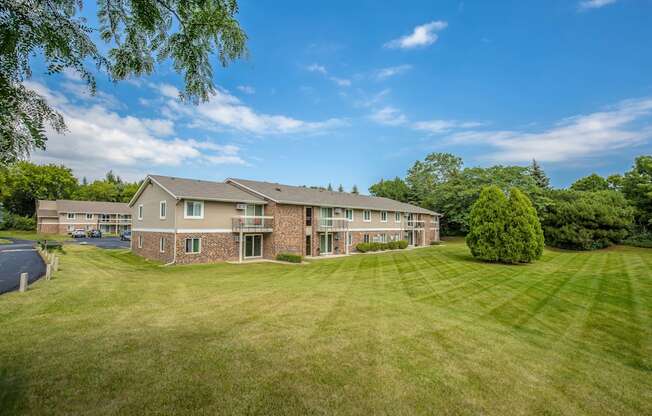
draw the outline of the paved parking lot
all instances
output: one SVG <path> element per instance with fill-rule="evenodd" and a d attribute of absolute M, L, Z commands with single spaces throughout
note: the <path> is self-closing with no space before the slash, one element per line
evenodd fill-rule
<path fill-rule="evenodd" d="M 45 265 L 40 256 L 33 247 L 34 242 L 25 240 L 12 240 L 12 244 L 6 244 L 0 245 L 0 294 L 5 292 L 18 290 L 20 274 L 26 271 L 29 275 L 28 280 L 30 284 L 37 280 L 45 273 Z"/>
<path fill-rule="evenodd" d="M 77 238 L 65 243 L 68 244 L 84 244 L 93 245 L 100 248 L 109 249 L 122 249 L 130 247 L 130 241 L 121 241 L 119 237 L 105 237 L 101 238 Z"/>

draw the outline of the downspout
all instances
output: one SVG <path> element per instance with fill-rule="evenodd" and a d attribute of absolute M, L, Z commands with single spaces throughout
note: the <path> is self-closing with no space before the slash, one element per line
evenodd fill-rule
<path fill-rule="evenodd" d="M 172 265 L 176 263 L 177 245 L 177 229 L 176 225 L 177 213 L 177 206 L 179 201 L 178 199 L 175 203 L 174 207 L 173 226 L 173 260 L 170 262 L 165 264 L 165 266 L 167 266 Z"/>

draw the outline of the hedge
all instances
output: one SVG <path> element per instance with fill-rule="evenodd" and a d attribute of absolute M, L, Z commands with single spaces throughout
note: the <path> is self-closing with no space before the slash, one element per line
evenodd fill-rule
<path fill-rule="evenodd" d="M 289 253 L 278 253 L 275 260 L 282 261 L 293 263 L 301 263 L 302 261 L 302 256 L 297 254 Z"/>
<path fill-rule="evenodd" d="M 356 250 L 363 253 L 369 252 L 389 250 L 402 249 L 406 249 L 409 243 L 405 240 L 399 240 L 386 243 L 371 242 L 369 243 L 358 243 L 356 246 Z"/>
<path fill-rule="evenodd" d="M 5 213 L 2 223 L 0 225 L 0 229 L 9 230 L 32 231 L 36 229 L 36 219 L 32 217 L 26 217 L 14 214 L 9 213 Z"/>

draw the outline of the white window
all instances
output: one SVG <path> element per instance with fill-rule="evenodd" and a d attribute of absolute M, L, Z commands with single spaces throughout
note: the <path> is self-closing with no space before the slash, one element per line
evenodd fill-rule
<path fill-rule="evenodd" d="M 371 222 L 371 211 L 369 210 L 364 210 L 363 213 L 363 221 L 366 222 Z"/>
<path fill-rule="evenodd" d="M 138 237 L 138 248 L 142 248 L 143 244 L 143 238 L 142 234 L 139 234 Z"/>
<path fill-rule="evenodd" d="M 203 201 L 185 201 L 184 218 L 189 219 L 203 219 Z"/>
<path fill-rule="evenodd" d="M 87 213 L 86 215 L 86 219 L 88 220 L 92 220 L 93 216 L 93 214 L 91 213 Z"/>
<path fill-rule="evenodd" d="M 164 253 L 165 251 L 166 238 L 165 237 L 161 237 L 159 243 L 159 247 L 160 253 Z"/>
<path fill-rule="evenodd" d="M 68 225 L 68 232 L 72 232 L 74 229 L 74 225 Z"/>
<path fill-rule="evenodd" d="M 143 220 L 143 215 L 144 209 L 142 204 L 138 206 L 138 218 L 139 220 Z"/>
<path fill-rule="evenodd" d="M 166 201 L 160 201 L 160 219 L 165 219 L 166 217 L 167 209 L 167 205 Z"/>
<path fill-rule="evenodd" d="M 383 222 L 387 222 L 387 212 L 385 211 L 381 211 L 381 220 L 379 221 Z"/>
<path fill-rule="evenodd" d="M 75 217 L 75 213 L 68 213 L 67 216 L 68 219 L 73 219 L 74 221 Z"/>
<path fill-rule="evenodd" d="M 399 212 L 395 212 L 395 221 L 396 223 L 400 223 L 401 221 L 401 213 Z"/>
<path fill-rule="evenodd" d="M 363 242 L 365 243 L 369 243 L 369 234 L 364 234 L 363 237 Z"/>
<path fill-rule="evenodd" d="M 185 241 L 185 252 L 188 253 L 200 253 L 201 247 L 201 239 L 199 238 L 187 238 Z"/>
<path fill-rule="evenodd" d="M 386 243 L 387 241 L 387 234 L 381 234 L 380 236 L 380 240 L 382 243 Z"/>
<path fill-rule="evenodd" d="M 353 210 L 351 209 L 345 209 L 345 216 L 349 221 L 353 221 Z"/>
<path fill-rule="evenodd" d="M 353 234 L 349 233 L 347 235 L 347 245 L 350 246 L 352 245 L 352 235 Z"/>

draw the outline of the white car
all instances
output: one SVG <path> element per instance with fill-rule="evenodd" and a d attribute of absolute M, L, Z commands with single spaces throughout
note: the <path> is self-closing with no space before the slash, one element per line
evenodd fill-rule
<path fill-rule="evenodd" d="M 75 229 L 71 234 L 72 237 L 75 238 L 85 238 L 86 236 L 86 231 L 83 229 Z"/>

